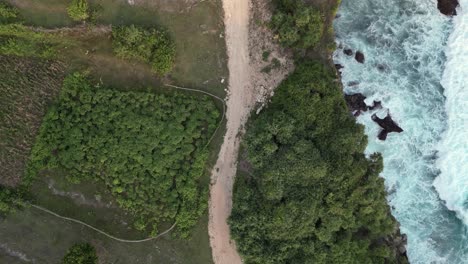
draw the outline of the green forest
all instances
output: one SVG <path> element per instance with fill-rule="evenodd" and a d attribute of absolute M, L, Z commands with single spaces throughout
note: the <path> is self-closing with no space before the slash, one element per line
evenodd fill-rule
<path fill-rule="evenodd" d="M 42 170 L 59 169 L 65 173 L 70 181 L 75 182 L 86 180 L 103 182 L 113 194 L 121 207 L 140 218 L 133 224 L 137 230 L 152 230 L 154 236 L 157 232 L 158 227 L 162 222 L 177 223 L 177 228 L 184 237 L 207 207 L 207 186 L 199 186 L 198 179 L 202 176 L 208 155 L 206 146 L 218 123 L 219 113 L 210 97 L 195 97 L 177 93 L 156 95 L 151 93 L 124 92 L 93 86 L 83 74 L 75 73 L 66 78 L 57 103 L 50 108 L 44 119 L 31 154 L 26 177 L 23 181 L 35 179 Z"/>
<path fill-rule="evenodd" d="M 238 174 L 234 192 L 233 209 L 230 221 L 232 234 L 246 263 L 340 263 L 396 263 L 395 258 L 383 241 L 385 237 L 392 235 L 397 225 L 391 216 L 386 202 L 383 179 L 378 176 L 383 167 L 380 155 L 374 155 L 367 159 L 363 153 L 367 143 L 362 126 L 357 124 L 349 113 L 333 71 L 319 62 L 307 62 L 302 64 L 277 88 L 271 103 L 260 115 L 253 117 L 248 127 L 243 146 L 247 154 L 247 160 L 253 168 L 251 172 Z"/>

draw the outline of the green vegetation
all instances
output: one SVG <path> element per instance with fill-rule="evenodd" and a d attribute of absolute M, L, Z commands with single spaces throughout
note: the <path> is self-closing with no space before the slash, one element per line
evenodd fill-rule
<path fill-rule="evenodd" d="M 9 6 L 4 3 L 0 3 L 0 24 L 9 23 L 10 23 L 17 19 L 18 15 L 18 11 L 16 9 Z"/>
<path fill-rule="evenodd" d="M 233 210 L 230 220 L 232 235 L 246 263 L 328 263 L 396 263 L 395 258 L 383 240 L 394 233 L 396 224 L 390 213 L 386 202 L 383 179 L 378 176 L 383 167 L 380 155 L 373 155 L 367 160 L 363 152 L 368 142 L 362 128 L 349 113 L 333 71 L 317 62 L 307 62 L 300 65 L 277 89 L 271 103 L 259 116 L 254 117 L 248 128 L 244 144 L 247 154 L 247 160 L 253 168 L 249 175 L 238 174 L 234 192 Z"/>
<path fill-rule="evenodd" d="M 173 67 L 175 55 L 175 47 L 167 32 L 161 30 L 151 29 L 144 29 L 133 25 L 129 26 L 121 26 L 112 28 L 113 48 L 117 56 L 128 59 L 136 59 L 150 64 L 154 72 L 163 75 L 169 72 Z"/>
<path fill-rule="evenodd" d="M 0 26 L 0 40 L 3 47 L 0 65 L 1 104 L 0 109 L 0 163 L 9 162 L 8 167 L 0 177 L 0 184 L 11 186 L 31 185 L 32 202 L 65 216 L 81 220 L 118 237 L 129 239 L 141 239 L 149 237 L 153 219 L 148 219 L 147 229 L 141 231 L 135 230 L 134 223 L 141 227 L 142 220 L 134 217 L 132 210 L 124 210 L 118 206 L 113 186 L 106 186 L 104 181 L 97 176 L 95 181 L 82 180 L 78 185 L 67 179 L 76 179 L 67 168 L 45 169 L 31 177 L 23 177 L 24 165 L 29 154 L 44 113 L 54 99 L 63 80 L 64 72 L 87 71 L 94 82 L 98 80 L 101 86 L 110 87 L 123 93 L 139 91 L 171 97 L 176 90 L 162 85 L 162 81 L 203 90 L 223 97 L 226 84 L 220 81 L 227 76 L 225 61 L 224 39 L 220 37 L 223 27 L 219 2 L 206 1 L 193 6 L 176 2 L 165 3 L 161 9 L 158 2 L 139 3 L 131 7 L 125 1 L 103 0 L 88 0 L 89 16 L 86 21 L 96 23 L 96 27 L 73 27 L 77 24 L 68 16 L 67 7 L 71 1 L 55 0 L 7 0 L 17 15 L 1 22 L 10 25 Z M 193 196 L 190 192 L 192 181 L 174 182 L 173 196 L 177 196 L 181 208 L 173 219 L 160 219 L 159 230 L 166 230 L 176 221 L 179 228 L 156 240 L 138 244 L 124 244 L 107 239 L 96 232 L 40 212 L 33 207 L 28 207 L 2 217 L 0 228 L 2 243 L 8 243 L 8 247 L 25 254 L 41 263 L 59 263 L 67 249 L 75 243 L 82 241 L 94 241 L 102 263 L 146 263 L 153 261 L 164 263 L 211 263 L 211 256 L 207 230 L 206 202 L 210 168 L 222 139 L 223 123 L 208 147 L 205 143 L 202 149 L 196 149 L 202 154 L 183 162 L 190 162 L 190 175 L 201 171 L 201 177 L 195 180 L 198 198 L 185 202 L 185 198 Z M 169 76 L 157 77 L 147 64 L 133 60 L 118 59 L 113 52 L 112 35 L 105 25 L 121 26 L 133 24 L 140 28 L 166 28 L 169 36 L 178 36 L 173 40 L 177 50 L 174 67 Z M 171 233 L 186 234 L 189 228 L 193 237 L 181 240 L 170 237 Z M 0 262 L 16 263 L 0 252 Z M 184 96 L 198 100 L 200 93 L 182 92 L 193 96 Z M 205 121 L 202 133 L 209 133 L 210 125 Z M 204 211 L 202 218 L 195 215 L 194 210 Z M 191 185 L 184 191 L 177 187 Z M 86 204 L 81 200 L 82 194 L 86 197 Z M 9 199 L 4 199 L 10 205 L 14 204 Z M 10 199 L 15 196 L 5 192 Z M 49 189 L 51 183 L 57 189 Z M 101 88 L 91 87 L 94 92 Z M 202 102 L 208 100 L 201 95 Z M 52 108 L 60 106 L 59 101 Z M 209 161 L 201 165 L 203 159 Z M 36 234 L 41 234 L 38 241 Z M 198 164 L 202 167 L 194 169 Z M 184 209 L 190 207 L 190 212 Z"/>
<path fill-rule="evenodd" d="M 21 189 L 11 188 L 0 185 L 0 216 L 2 215 L 6 215 L 14 212 L 19 208 L 24 208 L 26 204 L 26 193 Z"/>
<path fill-rule="evenodd" d="M 58 62 L 27 58 L 0 55 L 0 164 L 2 164 L 2 174 L 0 178 L 0 184 L 11 186 L 15 186 L 19 184 L 27 160 L 34 140 L 47 106 L 58 93 L 61 86 L 64 74 L 64 65 Z"/>
<path fill-rule="evenodd" d="M 322 13 L 313 7 L 308 6 L 303 3 L 303 1 L 287 0 L 275 0 L 274 2 L 276 7 L 272 18 L 270 24 L 274 32 L 276 32 L 278 36 L 279 42 L 285 46 L 292 48 L 303 49 L 312 48 L 318 44 L 322 37 L 324 25 L 324 17 Z"/>
<path fill-rule="evenodd" d="M 58 104 L 51 108 L 45 117 L 35 145 L 32 152 L 27 176 L 34 178 L 41 170 L 58 168 L 66 171 L 71 182 L 86 180 L 100 179 L 112 192 L 120 206 L 140 218 L 133 225 L 138 230 L 150 229 L 155 235 L 161 222 L 177 222 L 177 228 L 185 237 L 206 208 L 207 186 L 200 186 L 198 182 L 203 173 L 208 153 L 205 147 L 216 127 L 219 113 L 211 100 L 207 97 L 197 98 L 177 93 L 173 95 L 156 95 L 149 93 L 121 92 L 105 89 L 93 88 L 84 76 L 75 73 L 65 79 Z"/>
<path fill-rule="evenodd" d="M 83 21 L 89 18 L 90 16 L 90 10 L 89 5 L 87 0 L 72 0 L 72 1 L 67 9 L 68 15 L 75 21 Z"/>
<path fill-rule="evenodd" d="M 0 2 L 0 55 L 10 55 L 30 57 L 51 58 L 54 54 L 54 42 L 50 39 L 46 38 L 43 33 L 36 32 L 18 22 L 17 10 Z"/>
<path fill-rule="evenodd" d="M 71 247 L 65 255 L 62 263 L 65 264 L 96 264 L 98 263 L 98 259 L 96 254 L 96 250 L 91 244 L 87 243 L 83 243 L 81 244 L 76 244 Z"/>
<path fill-rule="evenodd" d="M 271 52 L 272 51 L 266 50 L 265 50 L 264 52 L 263 50 L 262 56 L 262 60 L 266 62 L 266 60 L 267 62 L 270 56 Z"/>

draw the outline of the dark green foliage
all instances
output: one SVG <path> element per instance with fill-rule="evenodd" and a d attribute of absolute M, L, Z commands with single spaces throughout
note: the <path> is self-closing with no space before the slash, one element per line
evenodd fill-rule
<path fill-rule="evenodd" d="M 76 244 L 70 248 L 64 257 L 62 264 L 97 264 L 98 260 L 95 249 L 91 244 L 87 243 L 84 243 L 80 244 Z"/>
<path fill-rule="evenodd" d="M 52 107 L 45 117 L 33 150 L 28 168 L 28 176 L 33 177 L 40 171 L 44 169 L 60 168 L 68 173 L 68 178 L 73 181 L 98 180 L 104 183 L 115 197 L 119 205 L 140 218 L 134 225 L 137 229 L 149 229 L 155 232 L 162 221 L 171 223 L 177 221 L 178 230 L 185 232 L 191 228 L 206 207 L 206 186 L 199 186 L 198 181 L 202 175 L 207 157 L 206 145 L 217 125 L 219 113 L 211 99 L 207 97 L 193 97 L 177 93 L 172 95 L 156 95 L 149 93 L 123 92 L 92 87 L 82 74 L 73 74 L 65 79 L 58 104 Z"/>
<path fill-rule="evenodd" d="M 4 24 L 13 22 L 13 21 L 17 20 L 18 16 L 18 13 L 16 9 L 12 7 L 11 7 L 4 3 L 0 3 L 0 24 Z"/>
<path fill-rule="evenodd" d="M 305 49 L 313 47 L 318 44 L 323 34 L 324 20 L 323 16 L 320 11 L 312 7 L 306 5 L 300 0 L 274 0 L 276 8 L 270 23 L 273 30 L 278 34 L 279 42 L 285 46 L 293 48 Z"/>
<path fill-rule="evenodd" d="M 363 154 L 367 141 L 361 125 L 356 124 L 354 119 L 349 113 L 333 72 L 319 63 L 303 63 L 280 85 L 267 109 L 253 119 L 248 128 L 244 143 L 249 161 L 253 168 L 252 176 L 237 178 L 234 193 L 233 209 L 230 221 L 232 234 L 246 263 L 315 263 L 335 263 L 339 264 L 354 263 L 395 263 L 388 248 L 377 241 L 393 233 L 395 224 L 386 201 L 383 180 L 377 176 L 382 169 L 382 161 L 380 155 L 374 155 L 368 160 Z"/>
<path fill-rule="evenodd" d="M 26 198 L 25 192 L 21 189 L 23 188 L 11 188 L 0 185 L 0 215 L 6 215 L 13 212 L 17 209 L 23 208 L 26 204 Z"/>
<path fill-rule="evenodd" d="M 71 2 L 68 8 L 67 9 L 68 14 L 73 20 L 78 21 L 83 21 L 89 18 L 90 16 L 90 10 L 89 5 L 87 0 L 71 0 Z"/>
<path fill-rule="evenodd" d="M 113 48 L 118 57 L 129 59 L 136 59 L 150 64 L 154 72 L 163 75 L 172 70 L 175 58 L 175 46 L 168 33 L 162 30 L 152 29 L 145 29 L 133 25 L 129 26 L 125 26 L 113 27 L 112 32 L 113 42 Z"/>
<path fill-rule="evenodd" d="M 266 60 L 267 62 L 271 53 L 271 51 L 267 50 L 265 51 L 263 51 L 262 56 L 262 60 L 266 62 Z"/>

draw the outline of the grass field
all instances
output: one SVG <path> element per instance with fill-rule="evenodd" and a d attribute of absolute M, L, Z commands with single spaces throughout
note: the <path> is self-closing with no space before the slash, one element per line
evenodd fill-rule
<path fill-rule="evenodd" d="M 168 77 L 161 78 L 151 73 L 146 66 L 136 62 L 130 62 L 112 57 L 110 34 L 83 34 L 75 35 L 75 39 L 81 42 L 80 48 L 65 54 L 70 62 L 77 67 L 89 67 L 94 75 L 110 85 L 116 84 L 136 87 L 146 87 L 166 82 L 208 91 L 224 98 L 228 75 L 226 65 L 225 43 L 223 36 L 224 28 L 220 0 L 203 1 L 197 4 L 180 4 L 185 1 L 178 0 L 170 1 L 141 1 L 141 5 L 130 6 L 125 0 L 93 0 L 94 5 L 99 4 L 102 8 L 98 11 L 95 24 L 104 25 L 125 25 L 132 24 L 150 27 L 161 27 L 166 28 L 175 42 L 177 51 L 175 67 Z M 47 28 L 55 28 L 75 25 L 68 18 L 66 12 L 66 1 L 58 0 L 7 0 L 20 8 L 20 12 L 28 25 L 41 26 Z M 164 2 L 164 8 L 160 8 L 157 2 Z"/>
<path fill-rule="evenodd" d="M 219 0 L 197 1 L 174 0 L 136 1 L 137 5 L 131 6 L 124 0 L 95 0 L 90 2 L 103 6 L 96 19 L 97 30 L 59 32 L 56 34 L 67 40 L 72 40 L 76 44 L 59 48 L 58 58 L 66 63 L 67 67 L 61 74 L 76 70 L 88 70 L 95 81 L 101 80 L 103 84 L 121 90 L 140 90 L 156 92 L 170 92 L 174 90 L 163 85 L 167 83 L 203 90 L 224 98 L 227 80 L 226 56 L 223 35 L 224 26 L 222 20 L 221 4 Z M 178 240 L 166 235 L 155 241 L 136 244 L 125 244 L 111 240 L 93 231 L 72 223 L 64 221 L 33 208 L 29 208 L 8 217 L 0 222 L 0 263 L 25 263 L 29 260 L 38 263 L 58 263 L 65 253 L 66 249 L 76 242 L 89 241 L 96 246 L 102 263 L 212 263 L 207 230 L 207 212 L 200 220 L 190 240 Z M 145 238 L 147 235 L 129 228 L 127 224 L 132 222 L 132 217 L 115 206 L 108 192 L 103 188 L 90 183 L 73 185 L 63 180 L 63 174 L 55 171 L 34 184 L 32 189 L 36 203 L 67 217 L 73 217 L 102 229 L 114 235 L 127 239 Z M 123 24 L 134 24 L 151 27 L 160 26 L 166 28 L 175 42 L 177 50 L 175 69 L 168 76 L 160 77 L 152 73 L 149 66 L 138 62 L 121 60 L 113 56 L 109 31 L 99 32 L 100 25 L 120 25 Z M 18 8 L 27 25 L 52 29 L 77 26 L 66 14 L 66 0 L 6 0 Z M 53 85 L 47 79 L 31 78 L 30 87 L 18 89 L 18 93 L 27 93 L 29 89 L 36 88 L 51 96 L 39 105 L 41 110 L 45 111 L 47 105 L 59 89 L 60 83 Z M 216 158 L 225 128 L 224 123 L 218 131 L 210 146 L 210 160 L 201 184 L 209 184 L 210 169 Z M 27 130 L 29 136 L 24 141 L 32 145 L 36 130 Z M 38 112 L 37 116 L 31 118 L 36 129 L 44 112 Z M 23 107 L 26 102 L 18 99 L 22 96 L 7 98 Z M 1 75 L 15 83 L 22 77 L 23 73 L 14 78 L 10 75 Z M 2 143 L 13 138 L 24 139 L 11 136 L 0 138 Z M 23 166 L 24 162 L 17 167 L 16 177 Z M 218 107 L 222 110 L 222 103 L 216 102 Z M 22 154 L 26 158 L 29 149 Z M 44 84 L 53 91 L 45 90 Z M 10 84 L 11 90 L 16 86 Z M 6 98 L 1 97 L 2 104 Z M 64 77 L 58 74 L 54 77 Z M 31 94 L 34 99 L 38 96 Z"/>

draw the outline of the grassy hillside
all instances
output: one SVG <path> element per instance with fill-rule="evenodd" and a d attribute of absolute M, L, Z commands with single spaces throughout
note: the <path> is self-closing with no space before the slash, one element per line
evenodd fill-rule
<path fill-rule="evenodd" d="M 173 97 L 176 90 L 163 84 L 186 86 L 224 97 L 227 75 L 221 8 L 219 1 L 205 1 L 195 4 L 184 1 L 165 2 L 162 9 L 158 1 L 143 1 L 132 7 L 125 1 L 89 1 L 94 12 L 86 23 L 72 21 L 67 14 L 67 2 L 52 0 L 37 1 L 25 0 L 7 0 L 18 10 L 18 17 L 9 22 L 24 20 L 21 36 L 7 25 L 0 28 L 0 54 L 9 54 L 2 57 L 1 88 L 6 91 L 1 99 L 6 114 L 1 116 L 0 130 L 7 132 L 1 135 L 0 144 L 5 144 L 15 155 L 1 153 L 2 163 L 8 164 L 10 176 L 4 178 L 2 184 L 17 185 L 23 173 L 26 160 L 46 110 L 57 97 L 65 74 L 76 71 L 86 72 L 94 85 L 111 88 L 113 93 L 124 99 L 126 109 L 118 109 L 119 103 L 111 111 L 124 111 L 131 106 L 132 94 L 157 95 L 168 98 L 190 98 L 195 101 L 214 103 L 219 113 L 223 108 L 222 104 L 196 92 L 178 91 L 179 96 Z M 82 154 L 69 148 L 76 138 L 74 133 L 64 133 L 60 128 L 53 133 L 45 133 L 64 145 L 56 164 L 48 162 L 54 157 L 54 150 L 37 159 L 44 167 L 38 166 L 38 175 L 32 183 L 31 190 L 33 202 L 65 216 L 84 221 L 111 234 L 127 239 L 141 239 L 149 236 L 150 225 L 136 225 L 141 231 L 135 229 L 136 212 L 152 206 L 170 218 L 159 220 L 158 231 L 168 229 L 175 217 L 191 236 L 183 240 L 166 235 L 155 241 L 138 244 L 125 244 L 107 239 L 95 232 L 59 219 L 30 207 L 5 217 L 0 224 L 0 261 L 20 262 L 23 255 L 40 263 L 58 263 L 70 246 L 78 242 L 91 242 L 98 250 L 98 257 L 105 263 L 211 263 L 211 255 L 206 227 L 207 217 L 203 206 L 207 197 L 206 192 L 184 192 L 182 186 L 190 186 L 196 189 L 208 186 L 210 169 L 220 145 L 224 127 L 223 123 L 204 153 L 192 153 L 182 159 L 156 159 L 168 165 L 186 171 L 170 171 L 164 184 L 146 184 L 147 176 L 139 172 L 139 183 L 129 183 L 127 179 L 134 179 L 134 171 L 126 171 L 117 181 L 101 178 L 101 183 L 87 180 L 91 171 L 100 178 L 97 166 L 86 171 L 81 169 L 94 163 L 74 160 Z M 149 64 L 114 56 L 110 26 L 134 25 L 148 29 L 165 29 L 176 45 L 175 64 L 171 72 L 164 76 L 153 73 Z M 140 157 L 128 158 L 129 151 L 152 145 L 144 142 L 129 142 L 128 153 L 123 146 L 114 158 L 127 158 L 136 162 Z M 195 111 L 185 111 L 183 100 L 175 108 L 167 109 L 165 114 L 180 112 L 173 120 Z M 129 207 L 132 197 L 149 197 L 142 206 L 133 205 L 134 210 L 124 210 L 120 207 Z M 184 146 L 166 145 L 167 153 L 201 146 L 193 142 Z M 214 131 L 213 125 L 203 121 L 195 130 L 201 130 L 204 136 Z M 70 166 L 75 161 L 74 180 L 78 174 L 85 175 L 80 183 L 69 182 Z M 47 122 L 54 125 L 65 126 L 73 123 L 75 128 L 87 130 L 80 126 L 84 120 L 74 122 Z M 125 120 L 113 120 L 121 125 L 139 121 L 132 118 Z M 173 132 L 189 123 L 185 121 L 168 129 Z M 78 116 L 84 108 L 72 109 L 70 118 Z M 180 177 L 171 184 L 175 172 L 179 176 L 188 171 L 188 179 Z M 110 115 L 108 104 L 104 103 L 97 108 Z M 169 135 L 175 145 L 181 137 L 174 133 Z M 202 207 L 197 206 L 192 193 L 200 196 Z M 138 191 L 143 181 L 145 187 L 157 187 Z M 94 98 L 97 93 L 79 95 Z M 197 168 L 188 166 L 198 159 Z M 128 130 L 110 132 L 119 135 Z M 139 124 L 150 125 L 151 119 Z M 172 189 L 167 192 L 156 191 L 167 188 Z M 123 161 L 109 167 L 120 164 L 128 169 Z M 147 132 L 138 134 L 143 137 L 148 136 Z M 95 153 L 84 158 L 100 156 Z M 161 145 L 169 143 L 161 138 Z M 192 177 L 196 171 L 200 178 Z M 49 114 L 57 108 L 49 108 Z M 197 214 L 186 213 L 191 210 Z M 120 195 L 120 202 L 115 198 Z"/>

